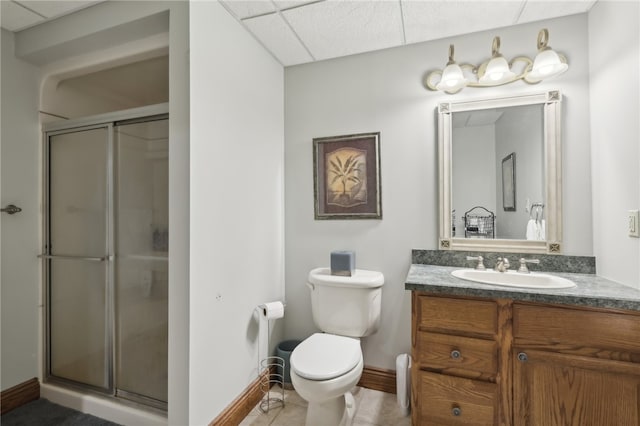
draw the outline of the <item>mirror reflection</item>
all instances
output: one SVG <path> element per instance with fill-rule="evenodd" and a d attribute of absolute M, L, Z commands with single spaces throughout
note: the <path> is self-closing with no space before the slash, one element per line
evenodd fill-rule
<path fill-rule="evenodd" d="M 485 250 L 525 253 L 562 253 L 562 239 L 561 92 L 555 90 L 544 92 L 503 97 L 438 103 L 439 189 L 439 249 L 446 250 L 481 251 Z"/>
<path fill-rule="evenodd" d="M 458 238 L 535 240 L 546 241 L 545 198 L 544 104 L 529 105 L 451 112 L 451 237 Z"/>

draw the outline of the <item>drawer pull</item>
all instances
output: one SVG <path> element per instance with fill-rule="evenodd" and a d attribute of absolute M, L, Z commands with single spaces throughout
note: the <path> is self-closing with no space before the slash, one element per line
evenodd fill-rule
<path fill-rule="evenodd" d="M 518 360 L 522 362 L 524 362 L 528 361 L 528 357 L 526 353 L 522 352 L 521 352 L 519 353 L 518 354 Z"/>
<path fill-rule="evenodd" d="M 458 350 L 452 350 L 450 355 L 452 359 L 459 359 L 461 356 L 461 352 Z"/>
<path fill-rule="evenodd" d="M 460 407 L 453 407 L 452 411 L 452 415 L 457 417 L 461 415 L 462 413 L 462 411 Z"/>

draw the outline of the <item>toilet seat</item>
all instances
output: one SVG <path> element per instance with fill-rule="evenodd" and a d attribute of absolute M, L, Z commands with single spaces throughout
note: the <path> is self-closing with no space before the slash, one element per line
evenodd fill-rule
<path fill-rule="evenodd" d="M 294 349 L 290 359 L 291 367 L 299 376 L 311 380 L 329 380 L 343 375 L 356 367 L 362 358 L 362 354 L 359 340 L 354 338 L 323 333 L 316 333 L 305 340 Z"/>

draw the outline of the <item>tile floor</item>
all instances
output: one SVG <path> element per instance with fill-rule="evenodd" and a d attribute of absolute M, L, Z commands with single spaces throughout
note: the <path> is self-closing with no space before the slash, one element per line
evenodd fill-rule
<path fill-rule="evenodd" d="M 357 403 L 357 411 L 354 419 L 353 426 L 411 426 L 410 416 L 402 417 L 396 401 L 396 395 L 359 387 L 355 387 L 352 392 Z M 243 421 L 239 426 L 262 426 L 266 425 L 277 426 L 304 426 L 307 402 L 299 396 L 292 390 L 285 390 L 285 406 L 271 409 L 267 414 L 262 413 L 258 404 Z"/>

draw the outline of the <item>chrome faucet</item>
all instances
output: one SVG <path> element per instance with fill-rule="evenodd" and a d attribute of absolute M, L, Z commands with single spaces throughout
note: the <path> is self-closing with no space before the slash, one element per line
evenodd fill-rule
<path fill-rule="evenodd" d="M 510 264 L 508 258 L 504 257 L 506 258 L 499 257 L 496 262 L 494 269 L 495 271 L 503 273 L 509 270 Z"/>

